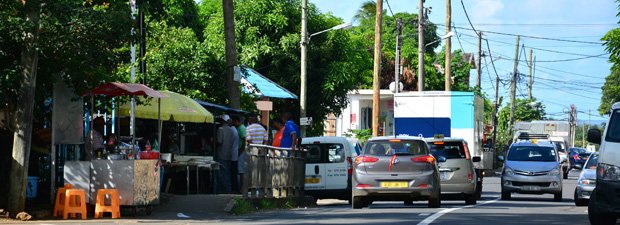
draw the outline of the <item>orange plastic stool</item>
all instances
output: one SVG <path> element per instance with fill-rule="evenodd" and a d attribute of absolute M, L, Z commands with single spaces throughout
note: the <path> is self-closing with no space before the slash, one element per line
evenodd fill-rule
<path fill-rule="evenodd" d="M 54 208 L 53 216 L 56 217 L 62 216 L 63 212 L 64 204 L 66 196 L 66 190 L 72 188 L 72 185 L 70 184 L 65 184 L 64 187 L 58 188 L 56 195 L 55 203 Z"/>
<path fill-rule="evenodd" d="M 63 210 L 63 219 L 68 219 L 68 215 L 71 213 L 75 214 L 80 213 L 83 220 L 85 220 L 87 216 L 86 204 L 85 199 L 85 191 L 80 189 L 67 189 L 66 191 L 65 202 Z"/>
<path fill-rule="evenodd" d="M 119 195 L 117 189 L 98 189 L 97 192 L 95 211 L 94 218 L 99 218 L 103 217 L 103 212 L 110 212 L 113 219 L 117 219 L 121 217 L 120 212 Z M 111 205 L 105 205 L 106 194 L 110 196 Z"/>

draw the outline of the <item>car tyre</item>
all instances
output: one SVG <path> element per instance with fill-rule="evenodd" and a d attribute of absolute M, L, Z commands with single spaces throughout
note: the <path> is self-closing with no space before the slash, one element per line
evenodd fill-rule
<path fill-rule="evenodd" d="M 411 200 L 405 200 L 404 203 L 404 205 L 409 206 L 413 205 L 413 201 Z"/>
<path fill-rule="evenodd" d="M 465 201 L 466 205 L 473 205 L 477 204 L 477 196 L 475 193 L 474 195 L 470 195 L 466 196 Z"/>
<path fill-rule="evenodd" d="M 364 207 L 367 207 L 366 200 L 364 198 L 360 197 L 353 197 L 352 200 L 352 208 L 356 209 L 360 209 Z"/>
<path fill-rule="evenodd" d="M 577 191 L 575 188 L 574 197 L 574 202 L 576 206 L 587 206 L 588 204 L 588 200 L 586 199 L 582 199 L 578 198 Z"/>
<path fill-rule="evenodd" d="M 594 190 L 591 195 L 590 200 L 588 206 L 588 214 L 589 220 L 591 225 L 615 225 L 616 223 L 617 217 L 614 215 L 600 213 L 596 208 L 596 190 Z"/>
<path fill-rule="evenodd" d="M 503 191 L 501 193 L 501 200 L 510 200 L 511 198 L 511 192 L 507 192 Z"/>
<path fill-rule="evenodd" d="M 428 202 L 428 207 L 431 208 L 440 208 L 441 206 L 441 200 L 439 196 L 430 196 Z"/>
<path fill-rule="evenodd" d="M 554 193 L 554 201 L 557 202 L 561 202 L 562 200 L 562 192 L 558 193 Z"/>

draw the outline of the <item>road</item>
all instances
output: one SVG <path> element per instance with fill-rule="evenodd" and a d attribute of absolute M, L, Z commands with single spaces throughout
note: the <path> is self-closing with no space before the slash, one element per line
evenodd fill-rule
<path fill-rule="evenodd" d="M 430 209 L 426 207 L 426 202 L 417 202 L 412 206 L 406 206 L 399 202 L 381 202 L 373 203 L 369 208 L 359 209 L 353 209 L 343 201 L 323 200 L 319 201 L 320 208 L 301 209 L 263 213 L 238 218 L 231 221 L 219 221 L 226 223 L 236 224 L 240 223 L 249 224 L 407 224 L 470 225 L 501 224 L 505 225 L 516 224 L 548 225 L 559 224 L 589 224 L 587 217 L 587 207 L 576 207 L 573 202 L 573 192 L 576 185 L 576 179 L 579 171 L 573 171 L 563 184 L 563 202 L 553 202 L 553 195 L 529 195 L 513 194 L 512 200 L 508 201 L 499 200 L 500 190 L 500 177 L 486 177 L 483 186 L 483 199 L 479 200 L 477 205 L 469 206 L 465 205 L 463 201 L 442 201 L 442 208 L 436 209 Z"/>

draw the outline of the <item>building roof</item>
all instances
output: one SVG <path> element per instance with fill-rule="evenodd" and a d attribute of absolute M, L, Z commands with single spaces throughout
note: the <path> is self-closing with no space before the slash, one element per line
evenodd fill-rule
<path fill-rule="evenodd" d="M 240 65 L 241 78 L 241 82 L 243 86 L 243 91 L 246 93 L 256 95 L 261 97 L 280 98 L 284 98 L 295 99 L 299 98 L 296 95 L 267 78 L 251 68 L 244 65 Z"/>

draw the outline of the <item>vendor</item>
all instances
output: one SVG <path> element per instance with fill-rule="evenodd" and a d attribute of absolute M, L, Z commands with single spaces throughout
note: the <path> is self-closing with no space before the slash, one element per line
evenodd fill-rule
<path fill-rule="evenodd" d="M 101 154 L 105 148 L 102 134 L 104 129 L 105 123 L 104 119 L 102 117 L 98 117 L 93 120 L 93 126 L 90 130 L 86 138 L 85 146 L 86 156 L 87 161 L 91 160 L 96 159 L 99 153 Z"/>

